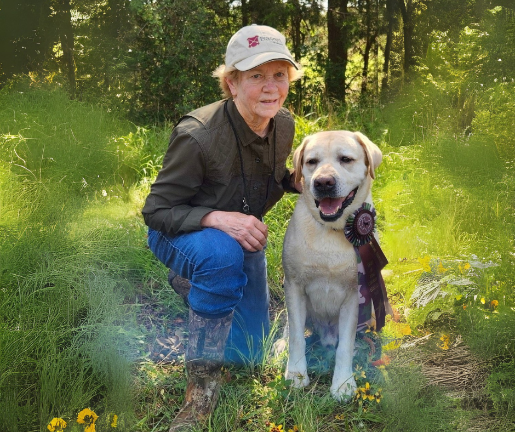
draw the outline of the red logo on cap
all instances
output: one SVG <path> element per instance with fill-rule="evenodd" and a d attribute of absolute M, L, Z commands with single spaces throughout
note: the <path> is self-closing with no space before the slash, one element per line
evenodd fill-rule
<path fill-rule="evenodd" d="M 259 38 L 256 34 L 256 36 L 248 38 L 249 48 L 255 47 L 255 46 L 259 45 Z"/>

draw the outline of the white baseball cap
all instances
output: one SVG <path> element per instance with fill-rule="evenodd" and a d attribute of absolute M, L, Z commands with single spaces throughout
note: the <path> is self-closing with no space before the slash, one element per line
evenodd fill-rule
<path fill-rule="evenodd" d="M 259 25 L 254 24 L 242 28 L 232 36 L 227 46 L 225 60 L 225 67 L 234 67 L 241 71 L 246 71 L 265 63 L 277 60 L 283 60 L 289 62 L 298 70 L 299 66 L 294 60 L 286 45 L 285 38 L 280 32 L 269 26 Z"/>

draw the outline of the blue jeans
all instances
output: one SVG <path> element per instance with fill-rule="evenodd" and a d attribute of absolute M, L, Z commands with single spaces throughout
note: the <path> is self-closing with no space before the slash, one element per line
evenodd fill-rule
<path fill-rule="evenodd" d="M 262 342 L 269 332 L 269 292 L 267 282 L 266 257 L 264 251 L 250 252 L 242 248 L 240 244 L 226 233 L 216 229 L 207 228 L 202 230 L 179 235 L 172 237 L 150 228 L 148 232 L 148 244 L 151 250 L 160 261 L 179 275 L 191 281 L 191 289 L 188 298 L 189 305 L 196 313 L 208 318 L 217 318 L 225 316 L 234 310 L 234 316 L 225 351 L 226 362 L 242 364 L 251 360 L 260 361 L 262 356 Z"/>

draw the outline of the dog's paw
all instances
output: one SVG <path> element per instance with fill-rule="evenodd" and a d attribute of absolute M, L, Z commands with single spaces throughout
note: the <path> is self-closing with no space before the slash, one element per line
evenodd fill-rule
<path fill-rule="evenodd" d="M 356 392 L 357 386 L 355 380 L 353 376 L 350 376 L 346 381 L 342 382 L 335 382 L 334 379 L 330 390 L 332 396 L 337 400 L 341 402 L 347 402 L 351 401 L 354 396 Z"/>
<path fill-rule="evenodd" d="M 301 388 L 306 387 L 309 383 L 310 381 L 307 372 L 307 370 L 302 372 L 291 371 L 287 370 L 285 374 L 285 379 L 287 380 L 291 380 L 292 382 L 292 386 L 296 388 Z"/>

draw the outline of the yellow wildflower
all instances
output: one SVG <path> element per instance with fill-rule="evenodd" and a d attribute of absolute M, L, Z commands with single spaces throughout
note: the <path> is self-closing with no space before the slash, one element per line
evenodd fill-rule
<path fill-rule="evenodd" d="M 429 263 L 430 263 L 431 257 L 427 256 L 423 258 L 418 258 L 418 261 L 422 264 L 424 272 L 431 272 L 431 267 Z"/>
<path fill-rule="evenodd" d="M 356 390 L 356 398 L 358 399 L 362 398 L 365 400 L 367 397 L 367 393 L 368 393 L 370 389 L 370 385 L 367 381 L 364 387 L 358 387 Z"/>
<path fill-rule="evenodd" d="M 491 304 L 491 306 L 495 308 L 496 307 L 497 307 L 499 303 L 498 300 L 492 300 L 490 304 Z"/>
<path fill-rule="evenodd" d="M 486 302 L 484 297 L 483 296 L 480 300 L 481 303 L 484 304 L 486 303 L 484 302 Z"/>
<path fill-rule="evenodd" d="M 369 383 L 367 382 L 364 387 L 360 387 L 356 389 L 356 400 L 359 400 L 360 398 L 364 401 L 374 401 L 374 400 L 378 403 L 380 402 L 381 398 L 381 389 L 379 389 L 374 393 L 373 394 Z M 361 406 L 362 402 L 360 402 Z"/>
<path fill-rule="evenodd" d="M 51 432 L 54 432 L 61 431 L 66 428 L 67 424 L 62 418 L 53 418 L 51 422 L 47 425 L 47 429 Z"/>
<path fill-rule="evenodd" d="M 438 273 L 443 273 L 447 271 L 448 269 L 443 267 L 443 265 L 441 261 L 440 260 L 438 267 Z"/>
<path fill-rule="evenodd" d="M 409 324 L 405 324 L 400 326 L 401 333 L 404 335 L 410 335 L 411 333 L 411 328 Z"/>
<path fill-rule="evenodd" d="M 396 349 L 400 347 L 402 343 L 402 341 L 398 340 L 394 340 L 383 346 L 383 350 L 385 351 L 392 350 Z"/>
<path fill-rule="evenodd" d="M 465 263 L 462 267 L 461 263 L 459 266 L 459 269 L 462 274 L 471 267 L 469 263 Z"/>
<path fill-rule="evenodd" d="M 98 417 L 95 412 L 89 409 L 90 408 L 85 408 L 78 414 L 77 421 L 80 424 L 90 424 L 95 422 L 98 418 Z"/>
<path fill-rule="evenodd" d="M 366 374 L 365 370 L 360 367 L 362 366 L 357 365 L 355 369 L 356 371 L 354 374 L 355 377 L 358 378 L 366 378 Z"/>
<path fill-rule="evenodd" d="M 81 411 L 78 415 L 77 419 L 77 423 L 81 424 L 85 424 L 87 425 L 84 431 L 85 432 L 95 432 L 96 430 L 95 423 L 98 418 L 97 414 L 93 411 L 88 408 L 86 408 Z"/>
<path fill-rule="evenodd" d="M 112 418 L 111 426 L 112 428 L 116 428 L 117 427 L 117 423 L 118 417 L 115 413 L 115 415 L 113 415 L 113 420 Z"/>
<path fill-rule="evenodd" d="M 443 350 L 448 350 L 450 347 L 450 339 L 449 335 L 445 335 L 445 334 L 439 339 L 443 342 L 442 343 L 439 347 Z"/>
<path fill-rule="evenodd" d="M 381 399 L 381 395 L 382 389 L 380 389 L 382 388 L 378 389 L 376 393 L 374 395 L 375 399 L 377 403 L 380 403 Z"/>
<path fill-rule="evenodd" d="M 294 424 L 293 429 L 289 429 L 288 432 L 300 432 L 300 431 L 297 425 L 295 425 Z"/>
<path fill-rule="evenodd" d="M 275 423 L 271 423 L 270 426 L 269 432 L 283 432 L 282 425 L 275 425 Z"/>

